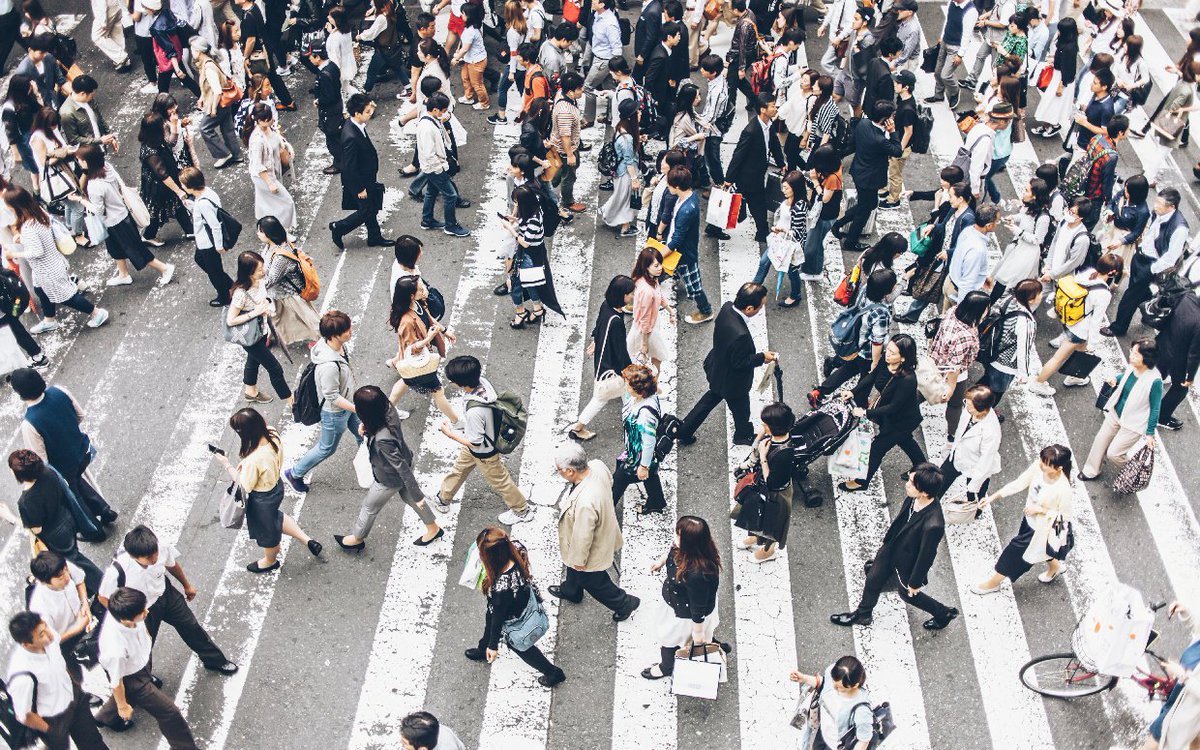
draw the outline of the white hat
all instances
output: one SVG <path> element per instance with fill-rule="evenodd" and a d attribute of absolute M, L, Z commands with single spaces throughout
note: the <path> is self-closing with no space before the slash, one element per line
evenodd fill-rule
<path fill-rule="evenodd" d="M 1124 9 L 1123 3 L 1118 0 L 1103 0 L 1103 4 L 1107 10 L 1111 11 L 1115 15 L 1120 15 Z"/>

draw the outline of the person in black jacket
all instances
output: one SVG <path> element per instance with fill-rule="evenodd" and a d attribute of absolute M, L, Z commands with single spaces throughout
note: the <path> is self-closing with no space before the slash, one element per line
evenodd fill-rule
<path fill-rule="evenodd" d="M 786 547 L 793 499 L 792 477 L 794 472 L 795 456 L 791 443 L 790 433 L 796 421 L 792 409 L 786 404 L 777 402 L 765 405 L 761 413 L 762 425 L 754 448 L 742 468 L 759 472 L 759 480 L 766 491 L 766 496 L 754 495 L 741 504 L 734 524 L 749 533 L 738 545 L 743 550 L 754 550 L 751 560 L 759 564 L 778 558 L 778 550 Z"/>
<path fill-rule="evenodd" d="M 866 489 L 885 456 L 892 448 L 899 446 L 916 465 L 926 461 L 926 457 L 913 434 L 923 421 L 920 406 L 922 399 L 918 394 L 916 377 L 917 353 L 915 341 L 906 334 L 897 334 L 887 343 L 882 361 L 860 380 L 851 393 L 842 395 L 845 400 L 853 398 L 856 404 L 855 417 L 865 417 L 879 426 L 879 432 L 871 444 L 866 478 L 860 482 L 853 480 L 839 483 L 838 488 L 844 492 L 858 492 Z M 878 398 L 872 401 L 870 395 L 873 389 L 879 392 Z"/>
<path fill-rule="evenodd" d="M 341 93 L 340 69 L 336 64 L 329 60 L 325 47 L 318 45 L 308 47 L 306 53 L 309 60 L 318 70 L 312 91 L 316 101 L 318 129 L 325 135 L 326 146 L 333 159 L 332 165 L 322 170 L 326 174 L 336 174 L 340 172 L 342 159 L 341 138 L 345 117 Z"/>
<path fill-rule="evenodd" d="M 562 669 L 551 663 L 534 643 L 524 650 L 511 642 L 504 631 L 506 625 L 521 618 L 534 596 L 540 604 L 541 599 L 533 583 L 526 548 L 500 529 L 489 527 L 478 533 L 476 544 L 483 571 L 481 590 L 486 599 L 485 631 L 477 646 L 465 650 L 464 655 L 472 661 L 493 663 L 497 657 L 501 636 L 506 636 L 506 642 L 524 662 L 541 672 L 538 682 L 545 687 L 552 687 L 564 681 L 566 676 Z"/>
<path fill-rule="evenodd" d="M 667 21 L 679 24 L 680 30 L 680 41 L 671 50 L 669 66 L 669 78 L 674 82 L 673 89 L 690 79 L 691 68 L 689 58 L 690 31 L 684 21 L 684 6 L 677 0 L 669 0 L 664 3 L 664 16 Z"/>
<path fill-rule="evenodd" d="M 879 102 L 895 102 L 895 86 L 892 73 L 892 66 L 903 50 L 903 44 L 897 37 L 889 37 L 882 40 L 877 48 L 878 56 L 872 58 L 867 66 L 862 106 L 855 114 L 860 115 L 864 112 L 869 118 L 873 115 Z"/>
<path fill-rule="evenodd" d="M 868 248 L 860 240 L 864 227 L 879 203 L 878 191 L 887 184 L 887 172 L 890 158 L 899 157 L 903 152 L 899 141 L 891 138 L 895 131 L 894 119 L 895 105 L 890 100 L 876 103 L 872 116 L 859 120 L 855 127 L 855 155 L 850 167 L 850 173 L 857 191 L 857 202 L 854 208 L 846 212 L 833 226 L 833 233 L 843 239 L 843 249 L 848 252 L 862 252 Z M 842 231 L 847 224 L 850 229 Z"/>
<path fill-rule="evenodd" d="M 596 321 L 587 350 L 593 357 L 594 376 L 597 383 L 603 378 L 620 378 L 623 371 L 632 362 L 627 346 L 627 334 L 622 310 L 632 304 L 635 282 L 627 275 L 617 275 L 610 282 L 598 311 Z M 600 411 L 608 401 L 620 398 L 621 390 L 612 389 L 615 395 L 607 394 L 602 397 L 600 386 L 594 386 L 591 399 L 568 430 L 568 436 L 575 440 L 584 441 L 594 438 L 595 433 L 587 429 L 587 425 Z"/>
<path fill-rule="evenodd" d="M 695 647 L 719 642 L 713 636 L 719 621 L 716 610 L 716 601 L 721 565 L 720 557 L 708 523 L 700 517 L 688 515 L 680 517 L 676 524 L 674 544 L 667 554 L 650 566 L 653 574 L 665 566 L 667 570 L 662 589 L 663 599 L 676 615 L 669 630 L 665 628 L 660 637 L 660 662 L 641 671 L 641 675 L 648 680 L 657 680 L 672 675 L 676 652 L 689 638 Z M 727 653 L 730 649 L 726 644 L 719 644 Z"/>
<path fill-rule="evenodd" d="M 928 575 L 944 533 L 944 519 L 941 505 L 936 499 L 944 482 L 941 472 L 930 463 L 920 463 L 910 472 L 906 485 L 907 498 L 891 524 L 875 557 L 866 564 L 866 577 L 860 602 L 854 611 L 830 615 L 831 623 L 844 626 L 871 624 L 873 610 L 882 592 L 886 587 L 894 585 L 902 600 L 933 615 L 922 626 L 928 630 L 941 630 L 960 614 L 956 608 L 948 607 L 922 591 L 928 582 Z"/>
<path fill-rule="evenodd" d="M 768 211 L 766 182 L 768 169 L 772 164 L 777 168 L 783 168 L 786 162 L 781 143 L 778 137 L 779 127 L 776 117 L 778 111 L 775 100 L 768 96 L 758 97 L 756 106 L 757 116 L 748 121 L 740 135 L 729 165 L 726 177 L 727 183 L 736 185 L 737 191 L 741 193 L 756 227 L 755 241 L 764 243 L 771 228 L 767 216 Z M 886 183 L 886 158 L 884 163 Z"/>
<path fill-rule="evenodd" d="M 754 111 L 757 98 L 750 84 L 750 69 L 759 56 L 758 34 L 753 17 L 747 13 L 747 0 L 731 0 L 727 10 L 733 18 L 734 30 L 729 50 L 726 56 L 729 93 L 729 107 L 736 107 L 737 95 L 739 89 L 746 96 L 748 109 Z"/>
<path fill-rule="evenodd" d="M 662 18 L 662 5 L 661 0 L 651 0 L 643 5 L 635 26 L 633 40 L 635 61 L 634 70 L 634 77 L 639 83 L 643 78 L 644 67 L 650 56 L 651 51 L 662 42 L 661 28 L 663 23 Z"/>
<path fill-rule="evenodd" d="M 772 351 L 758 352 L 747 321 L 757 315 L 765 303 L 767 292 L 763 285 L 747 282 L 740 287 L 733 301 L 724 303 L 714 323 L 713 346 L 703 362 L 709 387 L 687 415 L 680 429 L 679 442 L 687 446 L 695 442 L 695 432 L 711 412 L 721 401 L 725 401 L 733 415 L 735 427 L 733 441 L 735 445 L 750 445 L 754 437 L 754 432 L 749 420 L 750 414 L 749 395 L 755 368 L 767 362 L 777 361 L 778 354 Z"/>
<path fill-rule="evenodd" d="M 1184 294 L 1176 306 L 1167 325 L 1156 337 L 1160 360 L 1160 371 L 1171 379 L 1171 385 L 1162 398 L 1158 422 L 1159 427 L 1169 430 L 1180 430 L 1183 422 L 1172 415 L 1174 411 L 1185 398 L 1195 379 L 1200 363 L 1200 300 L 1193 291 Z"/>
<path fill-rule="evenodd" d="M 671 60 L 673 50 L 679 49 L 683 31 L 683 24 L 673 21 L 662 25 L 661 30 L 662 41 L 650 50 L 643 70 L 645 89 L 655 101 L 659 115 L 658 123 L 645 123 L 647 131 L 666 141 L 673 115 L 675 92 L 678 79 L 673 79 Z"/>
<path fill-rule="evenodd" d="M 376 215 L 382 209 L 383 185 L 377 179 L 379 164 L 378 153 L 367 132 L 366 127 L 377 106 L 370 95 L 355 93 L 347 101 L 349 116 L 341 128 L 342 170 L 342 209 L 354 209 L 349 216 L 329 224 L 333 242 L 339 249 L 344 250 L 343 237 L 361 226 L 366 224 L 368 246 L 382 246 L 393 244 L 383 237 Z"/>

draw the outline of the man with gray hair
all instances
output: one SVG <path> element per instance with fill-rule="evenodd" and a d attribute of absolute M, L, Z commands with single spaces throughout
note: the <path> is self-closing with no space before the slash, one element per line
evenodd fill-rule
<path fill-rule="evenodd" d="M 623 542 L 612 498 L 612 476 L 606 465 L 600 460 L 588 460 L 582 447 L 571 441 L 559 446 L 555 454 L 555 465 L 560 475 L 573 486 L 562 504 L 558 526 L 561 556 L 566 569 L 562 584 L 547 586 L 549 593 L 561 599 L 577 603 L 581 602 L 585 591 L 613 612 L 612 619 L 617 622 L 627 619 L 640 604 L 639 598 L 626 593 L 613 582 L 607 572 Z"/>

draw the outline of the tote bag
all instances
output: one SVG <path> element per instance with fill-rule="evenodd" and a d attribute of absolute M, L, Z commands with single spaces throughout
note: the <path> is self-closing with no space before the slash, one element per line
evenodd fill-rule
<path fill-rule="evenodd" d="M 928 357 L 920 357 L 916 371 L 918 390 L 926 401 L 931 404 L 938 404 L 945 403 L 950 390 L 948 381 Z"/>
<path fill-rule="evenodd" d="M 136 226 L 140 229 L 144 229 L 150 224 L 150 215 L 149 210 L 138 191 L 125 184 L 122 178 L 117 174 L 117 180 L 120 187 L 120 195 Z"/>
<path fill-rule="evenodd" d="M 229 529 L 239 529 L 243 526 L 245 514 L 245 500 L 243 491 L 236 481 L 231 483 L 221 499 L 219 509 L 219 519 L 223 527 Z"/>
<path fill-rule="evenodd" d="M 838 476 L 858 481 L 866 478 L 872 435 L 870 427 L 864 420 L 860 420 L 858 424 L 846 440 L 829 459 L 828 470 L 831 475 Z"/>
<path fill-rule="evenodd" d="M 9 325 L 0 325 L 0 375 L 6 375 L 18 369 L 28 367 L 30 362 L 23 349 L 18 345 Z"/>
<path fill-rule="evenodd" d="M 367 489 L 371 487 L 374 482 L 374 477 L 371 465 L 368 445 L 368 441 L 365 438 L 360 445 L 353 460 L 353 466 L 355 473 L 357 482 L 360 488 Z"/>
<path fill-rule="evenodd" d="M 1125 465 L 1113 480 L 1111 485 L 1114 492 L 1123 495 L 1131 495 L 1145 490 L 1149 485 L 1154 466 L 1154 450 L 1147 445 L 1143 445 L 1134 455 L 1130 461 Z"/>
<path fill-rule="evenodd" d="M 688 649 L 685 657 L 676 652 L 672 682 L 672 695 L 716 700 L 723 667 L 723 657 L 718 649 L 717 654 L 710 653 L 708 649 L 701 647 L 702 653 L 696 654 L 694 645 Z"/>

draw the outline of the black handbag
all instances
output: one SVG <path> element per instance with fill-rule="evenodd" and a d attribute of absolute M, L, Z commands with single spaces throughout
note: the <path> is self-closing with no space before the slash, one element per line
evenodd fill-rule
<path fill-rule="evenodd" d="M 909 294 L 913 299 L 928 302 L 935 302 L 941 297 L 943 285 L 948 274 L 948 262 L 940 261 L 919 268 L 910 281 Z"/>
<path fill-rule="evenodd" d="M 1117 383 L 1106 381 L 1102 383 L 1097 395 L 1095 404 L 1096 408 L 1103 410 L 1108 401 L 1115 391 Z"/>
<path fill-rule="evenodd" d="M 921 70 L 926 73 L 935 73 L 936 69 L 937 60 L 940 54 L 940 42 L 932 47 L 928 47 L 923 51 L 922 56 Z"/>
<path fill-rule="evenodd" d="M 1059 371 L 1061 375 L 1079 378 L 1087 378 L 1100 362 L 1102 358 L 1089 352 L 1075 351 L 1061 367 Z"/>

